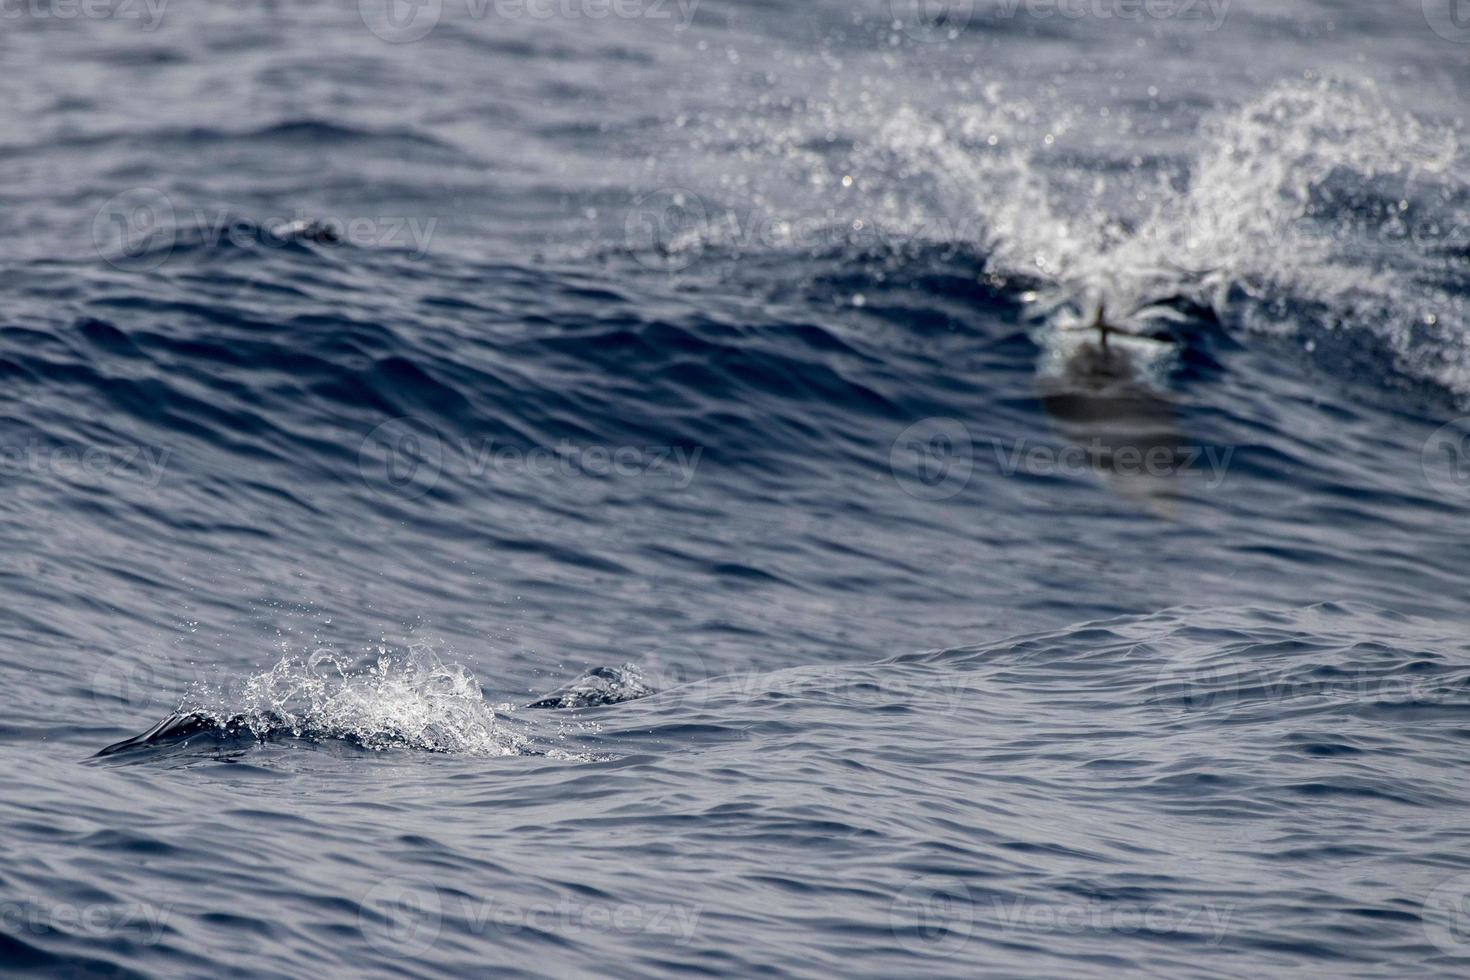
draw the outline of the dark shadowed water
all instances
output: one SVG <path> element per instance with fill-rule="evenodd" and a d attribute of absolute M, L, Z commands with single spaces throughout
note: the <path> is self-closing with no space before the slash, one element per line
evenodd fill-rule
<path fill-rule="evenodd" d="M 1470 970 L 1470 593 L 1470 143 L 1460 118 L 1470 86 L 1470 19 L 1459 0 L 1364 3 L 1086 0 L 811 0 L 30 1 L 0 7 L 0 487 L 0 974 L 78 976 L 1057 976 L 1456 975 Z M 1098 311 L 1132 338 L 1088 330 Z"/>

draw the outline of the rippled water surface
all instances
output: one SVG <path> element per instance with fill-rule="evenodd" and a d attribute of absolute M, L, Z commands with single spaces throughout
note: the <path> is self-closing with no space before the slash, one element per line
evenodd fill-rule
<path fill-rule="evenodd" d="M 1070 976 L 1455 975 L 1470 971 L 1470 660 L 1464 568 L 1470 534 L 1470 151 L 1461 117 L 1470 85 L 1470 26 L 1454 3 L 1017 3 L 368 0 L 39 4 L 3 10 L 0 242 L 0 972 L 7 976 L 918 975 Z"/>

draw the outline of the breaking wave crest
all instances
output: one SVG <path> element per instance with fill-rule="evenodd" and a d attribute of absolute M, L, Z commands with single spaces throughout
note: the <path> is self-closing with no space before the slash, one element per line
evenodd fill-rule
<path fill-rule="evenodd" d="M 1290 338 L 1310 356 L 1396 388 L 1403 379 L 1436 386 L 1470 404 L 1470 348 L 1465 344 L 1470 253 L 1470 170 L 1458 130 L 1397 108 L 1372 84 L 1314 77 L 1281 82 L 1242 103 L 1171 122 L 1171 152 L 1134 156 L 1129 135 L 1159 122 L 1137 109 L 1041 100 L 998 83 L 981 87 L 962 105 L 883 104 L 875 96 L 804 103 L 784 117 L 708 120 L 692 148 L 709 156 L 759 157 L 771 165 L 709 190 L 707 199 L 676 198 L 682 214 L 698 213 L 661 243 L 685 264 L 698 255 L 830 247 L 897 250 L 937 243 L 955 245 L 974 255 L 992 285 L 1016 292 L 1030 321 L 1043 327 L 1089 315 L 1101 304 L 1114 318 L 1146 325 L 1176 317 L 1160 300 L 1183 296 L 1245 334 Z M 663 179 L 700 186 L 694 173 L 665 173 Z"/>
<path fill-rule="evenodd" d="M 1055 151 L 1073 122 L 1052 116 L 1039 138 L 1030 114 L 992 101 L 935 117 L 907 108 L 882 130 L 888 149 L 911 165 L 944 174 L 958 213 L 976 213 L 987 272 L 1036 284 L 1024 296 L 1036 321 L 1086 314 L 1101 304 L 1120 315 L 1145 310 L 1144 319 L 1169 315 L 1150 305 L 1163 297 L 1182 296 L 1213 309 L 1245 331 L 1297 336 L 1311 351 L 1323 334 L 1356 334 L 1391 358 L 1395 370 L 1470 397 L 1470 353 L 1464 342 L 1467 319 L 1463 246 L 1470 237 L 1470 190 L 1460 141 L 1451 129 L 1431 125 L 1389 105 L 1371 86 L 1320 80 L 1279 84 L 1245 105 L 1202 119 L 1188 156 L 1150 161 L 1135 158 L 1122 167 Z"/>

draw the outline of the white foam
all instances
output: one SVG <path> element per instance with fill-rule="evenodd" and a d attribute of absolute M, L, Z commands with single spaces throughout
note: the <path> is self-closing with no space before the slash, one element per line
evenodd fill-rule
<path fill-rule="evenodd" d="M 1396 108 L 1370 83 L 1295 78 L 1274 85 L 1252 100 L 1207 113 L 1193 122 L 1172 118 L 1169 140 L 1139 134 L 1146 121 L 1120 106 L 1102 123 L 1079 103 L 984 84 L 967 104 L 886 104 L 872 92 L 806 103 L 791 115 L 709 120 L 686 156 L 710 158 L 697 168 L 722 174 L 704 204 L 710 219 L 685 230 L 672 247 L 801 247 L 819 236 L 775 234 L 821 221 L 895 245 L 920 241 L 959 242 L 986 255 L 988 272 L 1037 282 L 1028 313 L 1042 323 L 1062 312 L 1087 315 L 1101 302 L 1116 316 L 1175 293 L 1211 305 L 1246 330 L 1302 333 L 1304 342 L 1324 331 L 1363 332 L 1362 350 L 1387 351 L 1394 362 L 1382 368 L 1439 385 L 1470 399 L 1470 352 L 1463 268 L 1407 234 L 1406 216 L 1450 232 L 1441 239 L 1465 249 L 1470 231 L 1470 165 L 1455 132 Z M 698 174 L 664 175 L 699 187 Z M 1119 159 L 1131 146 L 1154 156 Z"/>
<path fill-rule="evenodd" d="M 1198 127 L 1195 152 L 1179 174 L 1142 168 L 1085 177 L 1045 163 L 1032 113 L 992 101 L 931 117 L 912 109 L 896 114 L 881 130 L 883 145 L 915 167 L 944 173 L 953 207 L 983 214 L 981 240 L 992 273 L 1038 279 L 1030 311 L 1039 322 L 1105 305 L 1111 311 L 1128 311 L 1165 295 L 1184 294 L 1224 312 L 1230 293 L 1256 302 L 1237 313 L 1243 327 L 1274 331 L 1365 330 L 1394 355 L 1392 368 L 1470 397 L 1470 356 L 1465 289 L 1436 283 L 1446 264 L 1411 237 L 1402 217 L 1412 201 L 1432 214 L 1439 228 L 1470 230 L 1470 174 L 1456 134 L 1392 107 L 1371 85 L 1299 80 L 1279 84 L 1249 103 L 1207 116 Z M 1269 314 L 1273 303 L 1321 304 L 1327 314 L 1314 320 Z M 1044 127 L 1060 136 L 1071 122 L 1054 114 Z M 1464 248 L 1464 234 L 1448 238 Z"/>
<path fill-rule="evenodd" d="M 184 710 L 200 710 L 224 717 L 244 712 L 247 723 L 260 734 L 288 730 L 297 737 L 344 738 L 374 749 L 403 748 L 470 756 L 500 756 L 522 754 L 528 748 L 528 736 L 510 728 L 485 699 L 479 683 L 464 665 L 443 663 L 436 655 L 420 647 L 397 653 L 380 647 L 374 660 L 359 667 L 360 658 L 322 649 L 304 657 L 287 655 L 271 667 L 248 677 L 238 695 L 193 691 Z"/>

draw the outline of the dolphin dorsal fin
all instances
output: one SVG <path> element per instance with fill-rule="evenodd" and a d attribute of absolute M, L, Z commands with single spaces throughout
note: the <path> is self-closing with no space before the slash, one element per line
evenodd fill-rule
<path fill-rule="evenodd" d="M 1106 313 L 1105 302 L 1099 301 L 1094 319 L 1093 326 L 1099 333 L 1101 349 L 1107 350 L 1108 335 L 1111 329 L 1106 319 Z"/>

